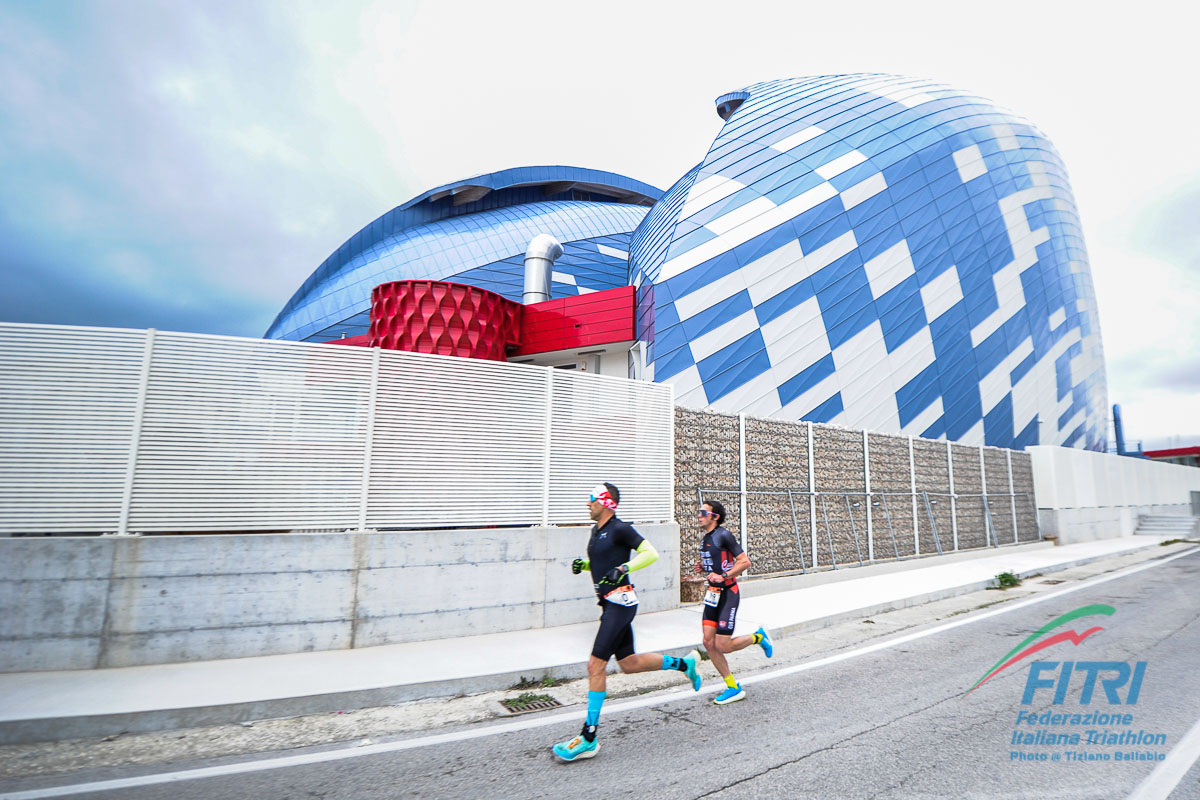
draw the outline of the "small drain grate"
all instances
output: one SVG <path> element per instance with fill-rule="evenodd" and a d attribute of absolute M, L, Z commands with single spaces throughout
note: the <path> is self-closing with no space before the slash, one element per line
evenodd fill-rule
<path fill-rule="evenodd" d="M 1041 584 L 1050 585 L 1055 585 L 1064 583 L 1066 581 L 1059 579 L 1050 579 L 1046 580 L 1040 581 Z"/>
<path fill-rule="evenodd" d="M 510 698 L 501 701 L 501 705 L 511 714 L 519 714 L 551 709 L 561 707 L 561 703 L 545 694 L 528 699 L 524 697 Z"/>

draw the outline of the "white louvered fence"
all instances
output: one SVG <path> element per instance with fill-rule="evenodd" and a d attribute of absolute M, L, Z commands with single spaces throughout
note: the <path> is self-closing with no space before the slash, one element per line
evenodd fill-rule
<path fill-rule="evenodd" d="M 586 523 L 586 494 L 598 482 L 609 479 L 622 490 L 621 518 L 641 522 L 672 519 L 674 413 L 670 386 L 529 366 L 352 347 L 163 332 L 0 323 L 0 534 L 41 533 L 260 531 Z"/>

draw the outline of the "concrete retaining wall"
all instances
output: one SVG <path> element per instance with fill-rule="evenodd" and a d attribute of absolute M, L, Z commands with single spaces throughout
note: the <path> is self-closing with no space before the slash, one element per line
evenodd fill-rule
<path fill-rule="evenodd" d="M 1136 531 L 1139 515 L 1168 515 L 1191 516 L 1190 492 L 1200 491 L 1200 469 L 1122 456 L 1058 447 L 1036 446 L 1029 448 L 1038 501 L 1038 513 L 1044 535 L 1056 537 L 1059 543 L 1072 543 L 1129 535 Z"/>
<path fill-rule="evenodd" d="M 1140 515 L 1167 515 L 1190 516 L 1190 509 L 1186 504 L 1102 507 L 1067 509 L 1039 509 L 1038 514 L 1044 536 L 1063 544 L 1069 544 L 1132 535 L 1137 529 Z"/>
<path fill-rule="evenodd" d="M 22 610 L 0 616 L 0 672 L 129 666 L 360 647 L 585 622 L 598 617 L 589 577 L 570 574 L 570 560 L 584 555 L 589 527 L 572 527 L 329 534 L 0 539 L 0 608 Z M 679 530 L 676 524 L 637 525 L 660 553 L 660 562 L 634 575 L 643 611 L 656 611 L 679 606 Z"/>

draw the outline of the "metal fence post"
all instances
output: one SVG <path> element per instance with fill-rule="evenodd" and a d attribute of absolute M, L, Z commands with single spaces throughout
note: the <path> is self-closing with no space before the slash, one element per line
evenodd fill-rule
<path fill-rule="evenodd" d="M 816 507 L 814 456 L 814 429 L 812 421 L 807 421 L 808 432 L 807 443 L 810 519 L 810 551 L 814 569 L 818 566 L 816 520 Z"/>
<path fill-rule="evenodd" d="M 358 525 L 358 530 L 362 532 L 367 530 L 367 523 L 373 454 L 373 444 L 375 436 L 375 429 L 381 348 L 375 347 L 371 349 L 371 369 L 367 402 L 367 413 L 363 456 L 362 479 Z"/>
<path fill-rule="evenodd" d="M 927 490 L 922 492 L 928 516 L 930 521 L 931 531 L 938 554 L 942 555 L 943 553 L 937 528 L 936 520 L 932 508 L 932 504 L 929 499 Z"/>
<path fill-rule="evenodd" d="M 864 475 L 865 483 L 865 500 L 864 505 L 866 509 L 866 532 L 868 540 L 868 561 L 874 561 L 874 555 L 872 525 L 872 508 L 871 504 L 872 498 L 871 489 L 869 459 L 869 446 L 868 433 L 866 429 L 862 430 L 863 443 Z"/>
<path fill-rule="evenodd" d="M 856 527 L 854 521 L 850 497 L 849 493 L 843 495 L 845 500 L 856 549 L 857 556 L 860 567 L 863 564 L 862 555 Z"/>
<path fill-rule="evenodd" d="M 1019 542 L 1014 488 L 1012 472 L 1011 454 L 1012 450 L 1006 449 L 1005 452 L 1006 456 L 1010 504 L 1013 532 L 1013 540 L 1014 544 Z"/>
<path fill-rule="evenodd" d="M 981 498 L 985 513 L 985 547 L 987 543 L 988 534 L 987 527 L 991 527 L 991 541 L 993 545 L 998 547 L 998 539 L 995 534 L 994 523 L 992 523 L 990 512 L 990 503 L 987 490 L 986 471 L 984 445 L 979 445 L 979 461 L 981 473 Z"/>
<path fill-rule="evenodd" d="M 738 416 L 739 426 L 739 475 L 741 522 L 741 545 L 744 550 L 748 549 L 748 515 L 746 481 L 746 448 L 745 425 L 745 415 L 739 412 Z"/>
<path fill-rule="evenodd" d="M 793 526 L 797 544 L 800 560 L 802 573 L 807 573 L 798 525 L 798 520 L 795 511 L 793 493 L 789 488 L 788 496 L 793 522 Z"/>
<path fill-rule="evenodd" d="M 544 458 L 543 491 L 542 503 L 543 507 L 542 522 L 543 527 L 548 527 L 550 523 L 550 496 L 551 474 L 552 444 L 553 390 L 554 373 L 555 369 L 551 367 L 546 367 L 546 408 L 544 424 Z"/>
<path fill-rule="evenodd" d="M 959 547 L 956 508 L 956 495 L 954 485 L 954 479 L 951 442 L 947 440 L 946 445 L 948 469 L 950 501 L 951 507 L 952 537 L 953 550 L 957 551 Z"/>
<path fill-rule="evenodd" d="M 132 422 L 128 456 L 117 530 L 117 535 L 127 535 L 128 531 L 134 485 L 145 409 L 153 350 L 157 331 L 152 328 L 147 330 L 145 339 L 137 394 Z"/>
<path fill-rule="evenodd" d="M 912 495 L 912 513 L 914 544 L 914 556 L 920 556 L 920 550 L 918 524 L 918 501 L 916 487 L 915 470 L 914 447 L 913 436 L 908 436 L 908 447 L 910 474 L 910 487 Z"/>
<path fill-rule="evenodd" d="M 824 494 L 821 495 L 822 514 L 824 521 L 829 549 L 830 558 L 834 569 L 838 569 L 836 558 L 834 553 L 832 540 Z M 815 563 L 815 554 L 814 556 L 814 565 Z"/>

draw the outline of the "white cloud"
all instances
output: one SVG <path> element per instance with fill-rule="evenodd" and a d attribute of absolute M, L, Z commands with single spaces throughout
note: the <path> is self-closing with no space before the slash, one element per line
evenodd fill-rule
<path fill-rule="evenodd" d="M 1151 8 L 1081 20 L 1071 4 L 1040 7 L 1036 20 L 948 1 L 869 6 L 848 29 L 841 7 L 775 2 L 737 10 L 710 1 L 682 7 L 617 1 L 599 11 L 550 3 L 140 4 L 115 1 L 101 5 L 9 4 L 0 7 L 0 158 L 7 170 L 0 197 L 12 234 L 5 259 L 24 248 L 40 258 L 0 263 L 5 270 L 49 259 L 120 288 L 124 273 L 105 276 L 104 263 L 139 264 L 136 275 L 158 286 L 212 298 L 251 297 L 260 310 L 236 332 L 261 332 L 289 295 L 334 248 L 381 213 L 436 184 L 513 165 L 571 164 L 612 170 L 666 188 L 699 160 L 722 124 L 712 107 L 715 96 L 756 81 L 800 75 L 876 71 L 926 77 L 992 98 L 1036 122 L 1055 143 L 1070 171 L 1091 256 L 1113 401 L 1123 402 L 1131 434 L 1141 425 L 1175 429 L 1173 411 L 1196 399 L 1169 386 L 1145 384 L 1200 347 L 1197 293 L 1187 262 L 1148 254 L 1134 222 L 1161 213 L 1171 187 L 1200 181 L 1200 152 L 1185 135 L 1200 125 L 1200 106 L 1178 100 L 1193 95 L 1191 27 L 1163 24 Z M 228 333 L 229 315 L 214 309 L 211 329 Z M 840 33 L 796 38 L 796 30 Z M 1158 359 L 1162 368 L 1148 375 L 1141 367 Z M 1123 41 L 1121 58 L 1112 58 L 1112 41 Z M 142 251 L 140 260 L 119 259 L 130 249 Z"/>

